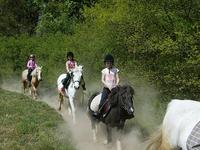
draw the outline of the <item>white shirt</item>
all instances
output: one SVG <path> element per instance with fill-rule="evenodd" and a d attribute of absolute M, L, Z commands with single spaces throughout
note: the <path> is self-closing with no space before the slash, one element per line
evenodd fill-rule
<path fill-rule="evenodd" d="M 120 71 L 116 68 L 114 67 L 110 69 L 106 68 L 101 71 L 104 76 L 104 80 L 107 86 L 111 89 L 117 86 L 117 81 L 116 74 Z"/>

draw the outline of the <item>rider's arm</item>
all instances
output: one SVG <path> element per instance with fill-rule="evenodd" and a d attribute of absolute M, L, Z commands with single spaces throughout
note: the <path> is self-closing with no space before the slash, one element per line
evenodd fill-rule
<path fill-rule="evenodd" d="M 117 72 L 116 74 L 116 85 L 120 84 L 119 83 L 119 76 Z"/>
<path fill-rule="evenodd" d="M 105 81 L 105 75 L 106 74 L 102 73 L 102 77 L 101 80 L 105 87 L 109 88 L 110 89 L 110 87 L 108 87 L 107 83 Z"/>
<path fill-rule="evenodd" d="M 68 62 L 66 62 L 66 69 L 68 73 L 70 71 L 68 66 Z"/>
<path fill-rule="evenodd" d="M 77 62 L 75 60 L 75 69 L 77 66 Z"/>
<path fill-rule="evenodd" d="M 27 68 L 30 68 L 30 59 L 27 63 Z"/>

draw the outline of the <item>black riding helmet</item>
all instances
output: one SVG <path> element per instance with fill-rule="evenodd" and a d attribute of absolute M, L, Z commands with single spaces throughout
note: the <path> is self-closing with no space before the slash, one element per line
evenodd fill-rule
<path fill-rule="evenodd" d="M 74 54 L 71 52 L 67 52 L 67 58 L 71 56 L 73 58 L 74 58 Z"/>
<path fill-rule="evenodd" d="M 35 55 L 34 54 L 30 54 L 29 58 L 35 58 Z"/>
<path fill-rule="evenodd" d="M 111 54 L 107 54 L 104 59 L 104 63 L 108 62 L 112 62 L 110 63 L 114 64 L 114 58 Z"/>

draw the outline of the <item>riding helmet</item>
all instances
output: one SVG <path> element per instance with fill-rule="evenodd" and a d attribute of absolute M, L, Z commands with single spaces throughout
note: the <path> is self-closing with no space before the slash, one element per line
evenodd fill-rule
<path fill-rule="evenodd" d="M 111 62 L 113 65 L 114 61 L 114 57 L 110 54 L 107 54 L 104 59 L 104 63 L 109 62 Z"/>
<path fill-rule="evenodd" d="M 74 54 L 71 52 L 67 52 L 67 57 L 71 57 L 74 58 Z"/>
<path fill-rule="evenodd" d="M 29 58 L 35 58 L 35 55 L 34 54 L 30 54 Z"/>

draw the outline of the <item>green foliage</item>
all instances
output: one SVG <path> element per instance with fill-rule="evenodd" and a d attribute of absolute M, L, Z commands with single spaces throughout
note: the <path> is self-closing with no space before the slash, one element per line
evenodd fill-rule
<path fill-rule="evenodd" d="M 40 34 L 55 33 L 60 32 L 66 34 L 70 34 L 73 32 L 72 27 L 75 22 L 79 22 L 84 20 L 82 13 L 84 6 L 89 7 L 93 6 L 96 2 L 96 0 L 80 0 L 82 1 L 76 0 L 56 0 L 52 1 L 48 0 L 15 0 L 14 2 L 11 0 L 0 0 L 0 35 L 5 35 L 7 36 L 26 33 L 32 35 L 36 33 L 42 35 Z"/>
<path fill-rule="evenodd" d="M 25 1 L 27 0 L 14 0 L 16 1 L 8 0 L 1 0 L 0 3 L 0 35 L 14 35 L 23 33 L 27 33 L 32 34 L 35 32 L 35 28 L 37 24 L 37 20 L 39 15 L 39 9 L 31 0 Z"/>
<path fill-rule="evenodd" d="M 1 134 L 0 137 L 0 149 L 53 149 L 64 150 L 62 149 L 71 150 L 75 150 L 69 142 L 69 139 L 63 137 L 68 137 L 62 133 L 58 132 L 58 125 L 64 123 L 61 116 L 54 110 L 48 107 L 48 105 L 41 102 L 37 102 L 27 97 L 20 94 L 13 93 L 4 91 L 0 89 L 0 122 L 1 120 L 0 129 Z M 67 132 L 64 133 L 67 134 Z"/>
<path fill-rule="evenodd" d="M 199 30 L 200 24 L 198 17 L 199 17 L 200 2 L 197 0 L 174 0 L 170 1 L 164 0 L 159 1 L 155 0 L 148 1 L 146 0 L 136 0 L 132 1 L 120 0 L 78 1 L 73 0 L 63 1 L 47 1 L 35 0 L 34 4 L 40 8 L 40 17 L 37 28 L 37 33 L 45 36 L 38 37 L 38 36 L 28 38 L 27 36 L 20 36 L 16 38 L 1 38 L 0 49 L 2 54 L 0 61 L 5 62 L 1 68 L 0 72 L 4 71 L 10 75 L 14 71 L 22 71 L 26 58 L 30 52 L 36 53 L 38 62 L 45 66 L 44 72 L 47 79 L 51 83 L 56 80 L 58 73 L 64 71 L 65 51 L 75 51 L 76 59 L 84 65 L 86 74 L 90 79 L 91 71 L 99 73 L 103 65 L 103 56 L 109 52 L 115 56 L 116 64 L 122 72 L 131 71 L 138 75 L 149 79 L 149 81 L 156 85 L 162 94 L 166 96 L 166 99 L 175 98 L 180 98 L 199 99 L 200 75 L 199 71 L 200 67 L 200 34 Z M 47 33 L 58 33 L 55 35 L 44 35 Z M 67 36 L 60 34 L 60 32 L 69 34 Z"/>
<path fill-rule="evenodd" d="M 85 9 L 84 14 L 86 20 L 75 28 L 76 33 L 72 37 L 70 46 L 73 49 L 81 49 L 82 54 L 92 51 L 94 53 L 88 55 L 92 56 L 92 58 L 97 58 L 102 61 L 102 57 L 106 52 L 110 52 L 114 54 L 117 60 L 117 65 L 125 70 L 130 68 L 139 75 L 145 76 L 157 86 L 168 99 L 173 98 L 181 98 L 200 99 L 199 91 L 199 58 L 200 53 L 199 40 L 199 31 L 198 29 L 200 25 L 197 18 L 199 12 L 198 9 L 200 5 L 198 1 L 192 1 L 194 2 L 187 7 L 187 1 L 181 2 L 183 1 L 152 1 L 149 5 L 147 1 L 132 1 L 114 0 L 112 1 L 101 1 L 92 8 Z M 101 67 L 101 63 L 91 63 L 96 66 Z M 193 6 L 195 11 L 191 10 Z"/>
<path fill-rule="evenodd" d="M 64 72 L 65 70 L 65 62 L 66 44 L 67 42 L 64 35 L 57 35 L 38 37 L 33 37 L 29 38 L 29 37 L 25 35 L 17 38 L 11 37 L 9 38 L 5 37 L 1 37 L 0 50 L 1 54 L 0 58 L 1 64 L 1 70 L 0 72 L 3 72 L 3 76 L 12 77 L 17 75 L 19 78 L 21 73 L 26 67 L 27 60 L 30 53 L 34 53 L 36 56 L 36 60 L 38 65 L 43 66 L 43 72 L 44 80 L 47 78 L 50 83 L 55 84 L 55 81 L 58 75 L 58 72 Z M 15 72 L 14 74 L 12 73 Z"/>
<path fill-rule="evenodd" d="M 42 5 L 45 7 L 43 7 L 40 15 L 38 24 L 36 29 L 36 33 L 38 34 L 55 33 L 59 32 L 68 34 L 72 32 L 71 26 L 73 25 L 73 21 L 69 16 L 68 9 L 69 9 L 67 4 L 63 2 L 63 3 L 55 1 L 56 2 L 49 2 Z"/>

